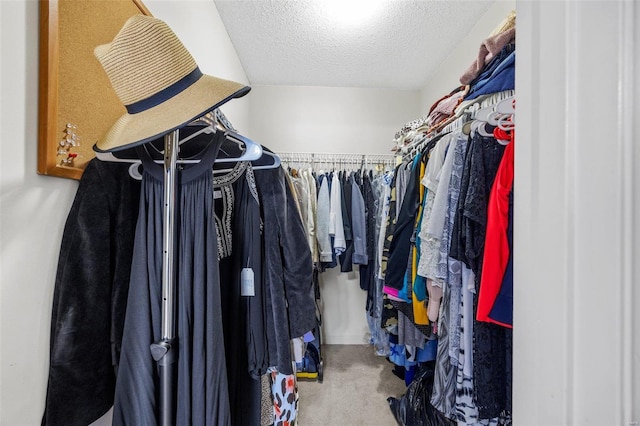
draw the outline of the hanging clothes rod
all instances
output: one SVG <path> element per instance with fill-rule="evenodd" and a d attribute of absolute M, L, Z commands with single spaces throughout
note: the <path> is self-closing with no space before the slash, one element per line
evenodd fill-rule
<path fill-rule="evenodd" d="M 395 154 L 373 154 L 351 153 L 315 153 L 293 152 L 279 152 L 278 155 L 282 162 L 289 163 L 294 162 L 316 164 L 325 163 L 348 164 L 361 164 L 384 163 L 393 163 L 395 160 Z"/>

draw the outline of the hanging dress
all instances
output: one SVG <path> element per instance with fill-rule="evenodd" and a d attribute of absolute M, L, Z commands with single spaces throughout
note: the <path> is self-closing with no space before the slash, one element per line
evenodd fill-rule
<path fill-rule="evenodd" d="M 230 414 L 222 324 L 217 235 L 214 213 L 214 198 L 212 168 L 224 134 L 216 132 L 198 164 L 185 165 L 177 172 L 175 260 L 176 281 L 176 307 L 175 328 L 178 341 L 177 379 L 175 393 L 178 397 L 175 423 L 183 425 L 230 425 Z M 156 378 L 156 363 L 151 356 L 150 345 L 161 338 L 161 327 L 163 212 L 163 167 L 155 163 L 143 148 L 138 148 L 144 169 L 138 222 L 135 237 L 132 270 L 119 371 L 117 377 L 113 421 L 113 425 L 158 425 L 158 382 Z"/>
<path fill-rule="evenodd" d="M 260 423 L 261 389 L 260 375 L 266 374 L 268 366 L 268 352 L 265 326 L 266 320 L 265 301 L 262 277 L 262 255 L 260 206 L 252 168 L 248 162 L 238 162 L 229 173 L 221 176 L 214 174 L 213 181 L 220 261 L 221 307 L 230 405 L 231 409 L 231 421 L 233 425 L 256 425 Z"/>

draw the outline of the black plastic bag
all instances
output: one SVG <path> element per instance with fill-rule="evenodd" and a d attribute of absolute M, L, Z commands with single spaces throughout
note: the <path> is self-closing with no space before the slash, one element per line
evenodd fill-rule
<path fill-rule="evenodd" d="M 430 402 L 434 376 L 434 363 L 426 363 L 421 365 L 420 369 L 409 386 L 405 395 L 398 399 L 390 396 L 387 400 L 395 419 L 400 426 L 456 426 L 456 423 L 447 418 L 432 406 Z"/>

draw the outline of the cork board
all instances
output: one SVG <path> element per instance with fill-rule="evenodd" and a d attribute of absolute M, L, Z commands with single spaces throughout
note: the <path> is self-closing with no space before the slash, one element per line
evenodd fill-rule
<path fill-rule="evenodd" d="M 87 163 L 94 157 L 92 146 L 126 110 L 115 94 L 105 73 L 92 52 L 96 46 L 110 42 L 122 27 L 128 18 L 136 14 L 151 14 L 140 0 L 40 0 L 40 27 L 38 173 L 46 175 L 79 179 Z"/>

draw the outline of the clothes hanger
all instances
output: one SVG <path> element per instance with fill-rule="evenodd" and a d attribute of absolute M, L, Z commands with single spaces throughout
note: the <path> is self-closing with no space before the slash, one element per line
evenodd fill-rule
<path fill-rule="evenodd" d="M 222 129 L 214 125 L 210 125 L 202 129 L 179 141 L 178 145 L 185 143 L 201 134 L 209 134 L 221 131 L 225 133 L 226 140 L 236 143 L 240 147 L 244 146 L 242 153 L 239 157 L 233 156 L 216 158 L 216 163 L 247 161 L 251 161 L 258 160 L 262 155 L 263 151 L 261 145 L 242 135 L 227 129 Z M 200 160 L 181 160 L 186 163 L 197 162 Z"/>
<path fill-rule="evenodd" d="M 495 110 L 495 105 L 491 105 L 478 109 L 475 113 L 474 119 L 477 121 L 487 122 L 489 118 L 490 114 L 491 114 L 496 111 Z"/>
<path fill-rule="evenodd" d="M 178 146 L 203 134 L 210 134 L 219 131 L 225 131 L 225 140 L 233 142 L 238 146 L 244 146 L 239 157 L 233 156 L 216 158 L 215 163 L 235 162 L 244 161 L 251 161 L 259 159 L 262 155 L 262 147 L 250 139 L 237 133 L 227 130 L 220 129 L 210 125 L 208 125 L 184 138 L 179 141 Z M 130 177 L 139 180 L 143 177 L 140 172 L 140 167 L 142 162 L 132 150 L 124 150 L 115 152 L 95 151 L 95 157 L 101 161 L 131 163 L 129 170 Z M 189 164 L 198 163 L 200 159 L 178 159 L 177 164 Z M 159 154 L 164 151 L 155 147 L 152 141 L 145 145 L 153 147 Z M 162 165 L 163 159 L 156 159 L 153 161 Z"/>
<path fill-rule="evenodd" d="M 493 136 L 493 130 L 490 131 L 485 127 L 490 124 L 484 121 L 476 120 L 472 122 L 471 127 L 471 131 L 474 132 L 474 131 L 482 136 L 489 137 Z"/>
<path fill-rule="evenodd" d="M 274 169 L 280 167 L 282 163 L 280 157 L 266 148 L 261 147 L 262 151 L 260 157 L 254 160 L 245 160 L 247 161 L 251 161 L 253 171 L 254 170 L 259 170 Z M 233 168 L 226 168 L 224 169 L 214 169 L 213 172 L 215 174 L 227 173 L 233 171 Z M 216 163 L 222 163 L 228 161 L 216 161 Z M 236 160 L 239 161 L 246 161 L 244 160 Z"/>
<path fill-rule="evenodd" d="M 500 113 L 503 114 L 514 114 L 515 112 L 515 107 L 516 103 L 515 96 L 511 96 L 502 100 L 496 104 L 495 110 Z"/>
<path fill-rule="evenodd" d="M 281 160 L 279 156 L 263 147 L 262 155 L 259 159 L 252 161 L 252 166 L 253 170 L 273 169 L 277 168 L 281 166 Z"/>
<path fill-rule="evenodd" d="M 226 162 L 249 161 L 253 161 L 258 159 L 263 155 L 263 150 L 261 145 L 242 135 L 230 131 L 226 131 L 227 140 L 235 140 L 235 142 L 241 142 L 245 145 L 244 153 L 239 157 L 221 158 L 217 158 L 215 162 Z"/>
<path fill-rule="evenodd" d="M 251 161 L 259 159 L 262 154 L 262 148 L 259 144 L 244 136 L 228 130 L 218 129 L 210 125 L 199 130 L 180 140 L 177 144 L 181 145 L 188 141 L 193 139 L 200 135 L 214 133 L 217 131 L 224 131 L 226 139 L 231 141 L 239 145 L 244 144 L 244 148 L 240 157 L 217 158 L 215 162 L 226 162 Z M 131 156 L 130 150 L 122 150 L 115 153 L 110 151 L 95 151 L 96 157 L 102 161 L 136 163 L 141 163 L 140 159 Z M 200 159 L 177 159 L 178 163 L 197 163 Z M 163 159 L 155 159 L 155 163 L 163 163 Z M 156 149 L 158 153 L 162 154 L 163 150 Z M 152 141 L 147 144 L 153 144 Z"/>
<path fill-rule="evenodd" d="M 515 114 L 511 114 L 513 115 L 504 116 L 499 119 L 498 123 L 498 127 L 503 130 L 508 131 L 512 131 L 515 127 Z"/>
<path fill-rule="evenodd" d="M 476 110 L 473 119 L 481 121 L 488 122 L 494 126 L 498 124 L 498 116 L 506 114 L 512 114 L 515 110 L 515 97 L 512 93 L 512 91 L 506 91 L 504 92 L 499 92 L 482 101 L 480 109 Z"/>
<path fill-rule="evenodd" d="M 140 169 L 142 162 L 139 158 L 122 158 L 115 156 L 113 152 L 95 151 L 95 156 L 98 160 L 106 162 L 121 163 L 129 163 L 131 164 L 128 170 L 129 174 L 133 179 L 140 180 L 142 179 L 142 175 Z"/>
<path fill-rule="evenodd" d="M 500 93 L 495 96 L 500 99 L 497 103 L 484 107 L 477 111 L 472 129 L 482 136 L 488 136 L 495 137 L 493 130 L 498 127 L 506 131 L 512 130 L 515 125 L 515 100 L 514 96 L 507 96 Z M 494 127 L 488 131 L 487 126 Z M 499 139 L 498 142 L 502 143 Z M 495 99 L 491 99 L 493 102 Z"/>
<path fill-rule="evenodd" d="M 516 102 L 515 97 L 511 97 L 505 99 L 497 104 L 496 111 L 504 115 L 498 119 L 498 127 L 505 131 L 509 131 L 515 129 L 515 108 Z"/>
<path fill-rule="evenodd" d="M 490 118 L 498 124 L 493 135 L 500 144 L 507 145 L 512 141 L 512 132 L 515 128 L 515 105 L 516 101 L 514 95 L 503 99 L 498 102 L 495 107 L 495 111 Z"/>

